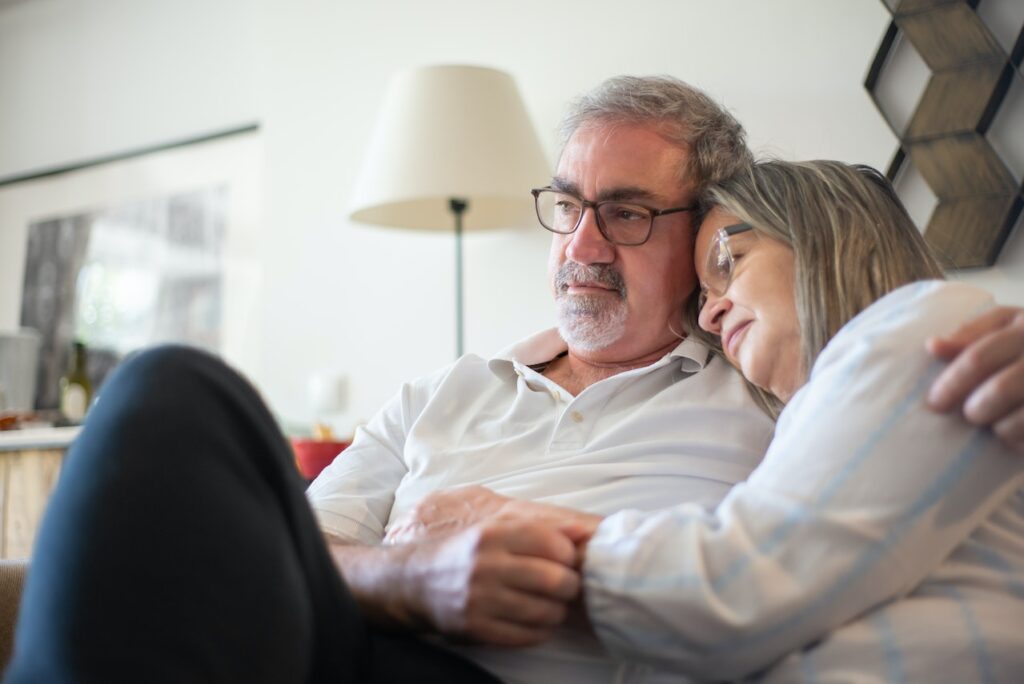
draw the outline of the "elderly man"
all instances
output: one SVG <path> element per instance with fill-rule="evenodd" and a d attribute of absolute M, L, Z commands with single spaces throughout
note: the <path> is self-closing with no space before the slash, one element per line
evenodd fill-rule
<path fill-rule="evenodd" d="M 702 185 L 728 176 L 750 162 L 741 126 L 703 93 L 672 79 L 615 79 L 582 100 L 565 124 L 567 141 L 550 188 L 535 191 L 540 221 L 565 232 L 554 235 L 549 262 L 560 327 L 534 336 L 492 361 L 469 355 L 436 375 L 410 384 L 372 420 L 353 445 L 310 488 L 309 495 L 348 584 L 365 607 L 403 625 L 423 624 L 497 645 L 527 645 L 546 639 L 564 616 L 566 600 L 576 594 L 572 530 L 482 525 L 435 542 L 379 546 L 389 525 L 434 489 L 476 483 L 501 493 L 607 515 L 628 507 L 654 511 L 686 500 L 713 504 L 756 466 L 770 438 L 772 424 L 754 406 L 737 375 L 719 358 L 710 359 L 707 349 L 682 335 L 684 304 L 694 289 L 692 208 Z M 508 680 L 532 680 L 547 672 L 578 682 L 614 678 L 618 669 L 592 636 L 564 628 L 539 647 L 516 655 L 478 648 L 464 651 Z M 566 195 L 578 198 L 578 221 L 564 227 L 554 216 L 574 209 L 564 206 Z M 393 591 L 395 585 L 415 588 L 407 601 Z"/>
<path fill-rule="evenodd" d="M 20 627 L 12 680 L 116 678 L 143 671 L 145 680 L 213 679 L 271 681 L 352 677 L 359 681 L 485 681 L 487 674 L 419 640 L 389 636 L 381 628 L 435 632 L 494 646 L 533 646 L 527 649 L 466 647 L 462 653 L 505 679 L 601 682 L 648 670 L 646 665 L 614 663 L 570 608 L 581 586 L 578 544 L 589 534 L 593 518 L 485 517 L 492 499 L 471 488 L 437 517 L 456 522 L 456 530 L 401 543 L 412 527 L 400 521 L 439 489 L 476 484 L 507 495 L 604 515 L 626 508 L 648 510 L 688 501 L 712 505 L 756 466 L 772 427 L 753 406 L 734 372 L 682 332 L 682 306 L 694 289 L 691 208 L 702 186 L 741 169 L 749 160 L 740 126 L 702 93 L 674 79 L 613 79 L 582 99 L 566 123 L 566 141 L 551 185 L 562 197 L 553 203 L 548 189 L 535 190 L 539 219 L 555 233 L 549 262 L 560 328 L 534 336 L 491 361 L 467 355 L 448 368 L 405 386 L 307 492 L 329 542 L 325 546 L 300 490 L 284 443 L 255 393 L 239 378 L 210 357 L 179 349 L 152 351 L 125 365 L 114 377 L 70 457 L 41 533 Z M 1022 375 L 1020 325 L 1006 309 L 936 348 L 949 357 L 973 340 L 976 349 L 956 361 L 934 399 L 951 404 L 976 387 L 966 411 L 1017 440 L 1022 400 L 1013 390 Z M 588 594 L 586 610 L 594 621 L 614 626 L 615 606 Z M 555 218 L 579 213 L 573 227 Z M 1003 390 L 989 392 L 990 376 Z"/>

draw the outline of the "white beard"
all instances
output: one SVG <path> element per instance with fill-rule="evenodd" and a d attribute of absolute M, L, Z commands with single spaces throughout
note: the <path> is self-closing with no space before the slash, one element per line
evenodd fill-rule
<path fill-rule="evenodd" d="M 597 351 L 608 347 L 617 341 L 625 334 L 628 311 L 624 299 L 605 295 L 571 295 L 566 293 L 557 296 L 557 316 L 559 332 L 570 348 L 575 348 L 585 351 Z"/>

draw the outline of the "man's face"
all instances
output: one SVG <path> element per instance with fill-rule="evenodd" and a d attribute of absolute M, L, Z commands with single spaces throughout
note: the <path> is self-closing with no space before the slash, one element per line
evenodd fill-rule
<path fill-rule="evenodd" d="M 656 217 L 649 241 L 639 246 L 613 245 L 600 233 L 593 210 L 587 209 L 577 230 L 569 235 L 554 234 L 549 260 L 549 271 L 558 309 L 559 329 L 573 353 L 599 363 L 626 363 L 654 353 L 678 339 L 684 303 L 696 286 L 692 254 L 694 239 L 690 211 Z M 693 182 L 679 180 L 688 152 L 664 139 L 653 126 L 622 124 L 593 124 L 578 128 L 563 151 L 551 186 L 589 201 L 616 199 L 660 210 L 691 205 L 693 200 Z"/>

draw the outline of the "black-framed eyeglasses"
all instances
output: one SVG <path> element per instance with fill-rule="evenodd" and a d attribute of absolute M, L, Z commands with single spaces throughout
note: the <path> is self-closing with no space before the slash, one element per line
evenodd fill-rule
<path fill-rule="evenodd" d="M 623 246 L 636 246 L 645 243 L 651 235 L 654 219 L 660 216 L 694 210 L 693 206 L 681 207 L 657 210 L 638 204 L 616 200 L 592 202 L 550 187 L 530 190 L 535 199 L 536 213 L 539 221 L 545 229 L 558 234 L 573 234 L 581 224 L 586 208 L 591 207 L 595 213 L 598 228 L 603 236 L 611 243 Z"/>
<path fill-rule="evenodd" d="M 731 284 L 735 272 L 736 260 L 733 250 L 730 246 L 730 239 L 735 236 L 753 230 L 753 226 L 746 223 L 740 223 L 721 228 L 717 231 L 708 248 L 704 264 L 704 278 L 701 282 L 701 291 L 698 302 L 700 310 L 706 304 L 708 291 L 719 297 L 724 295 Z M 757 236 L 755 231 L 751 236 Z"/>

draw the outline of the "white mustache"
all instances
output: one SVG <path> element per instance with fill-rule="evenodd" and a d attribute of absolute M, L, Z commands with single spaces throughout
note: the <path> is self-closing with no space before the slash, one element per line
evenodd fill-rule
<path fill-rule="evenodd" d="M 555 276 L 556 292 L 565 293 L 570 286 L 584 282 L 597 283 L 617 292 L 623 299 L 626 294 L 626 285 L 620 273 L 610 265 L 604 264 L 583 265 L 576 262 L 568 261 L 559 268 Z"/>

